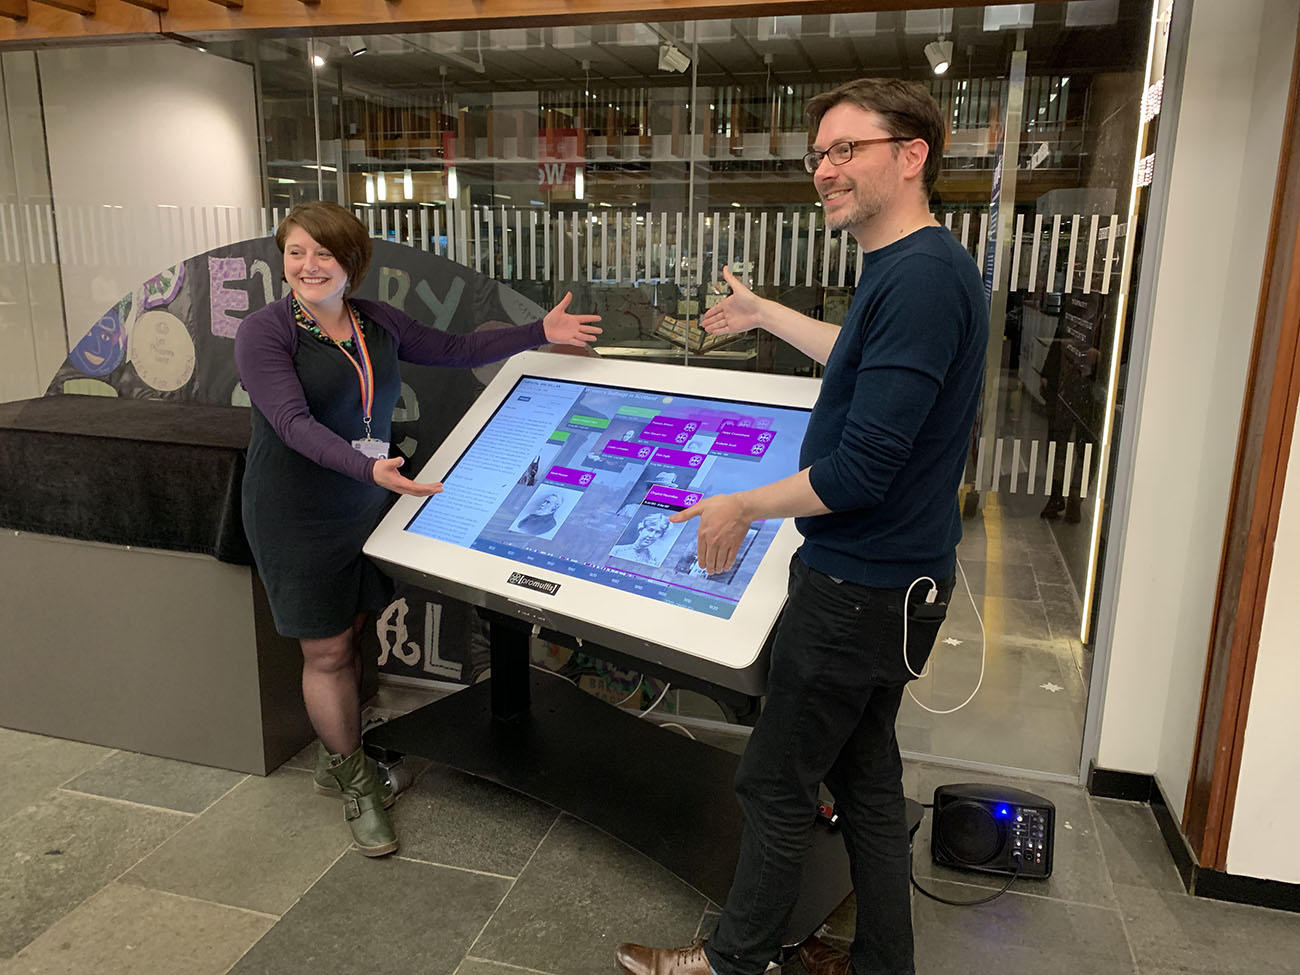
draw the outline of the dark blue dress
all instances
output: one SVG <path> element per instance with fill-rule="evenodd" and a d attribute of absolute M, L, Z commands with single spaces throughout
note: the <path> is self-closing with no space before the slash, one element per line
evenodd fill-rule
<path fill-rule="evenodd" d="M 298 638 L 326 638 L 350 629 L 358 613 L 382 608 L 391 596 L 391 584 L 360 551 L 395 495 L 385 489 L 323 467 L 284 444 L 260 410 L 253 405 L 253 426 L 242 498 L 245 529 L 271 604 L 277 630 L 283 635 Z M 293 362 L 313 418 L 349 442 L 364 436 L 359 380 L 354 369 L 340 349 L 301 330 Z M 374 368 L 375 398 L 371 436 L 387 442 L 390 438 L 391 416 L 401 390 L 396 341 L 385 329 L 363 320 L 362 325 Z"/>

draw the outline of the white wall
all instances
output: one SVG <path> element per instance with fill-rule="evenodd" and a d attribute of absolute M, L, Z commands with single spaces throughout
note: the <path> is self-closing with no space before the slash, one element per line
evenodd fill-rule
<path fill-rule="evenodd" d="M 244 216 L 260 208 L 263 199 L 256 120 L 256 96 L 252 68 L 177 45 L 152 43 L 145 45 L 53 50 L 39 54 L 51 180 L 57 217 L 64 297 L 70 340 L 73 345 L 112 304 L 162 269 L 218 243 L 261 234 Z"/>
<path fill-rule="evenodd" d="M 1180 813 L 1190 771 L 1248 365 L 1300 5 L 1300 0 L 1198 0 L 1193 4 L 1164 237 L 1158 273 L 1146 373 L 1140 405 L 1130 404 L 1129 424 L 1138 416 L 1129 514 L 1118 578 L 1107 582 L 1118 586 L 1097 758 L 1100 767 L 1154 774 L 1169 801 Z"/>

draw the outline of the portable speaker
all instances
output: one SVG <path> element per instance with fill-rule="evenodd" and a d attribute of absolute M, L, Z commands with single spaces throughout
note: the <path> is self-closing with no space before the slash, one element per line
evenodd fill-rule
<path fill-rule="evenodd" d="M 1018 872 L 1024 877 L 1045 878 L 1052 873 L 1055 808 L 1049 800 L 1021 790 L 981 784 L 939 786 L 934 792 L 931 845 L 932 859 L 937 864 L 953 868 L 1012 875 L 1017 872 L 1017 853 L 1021 861 Z"/>

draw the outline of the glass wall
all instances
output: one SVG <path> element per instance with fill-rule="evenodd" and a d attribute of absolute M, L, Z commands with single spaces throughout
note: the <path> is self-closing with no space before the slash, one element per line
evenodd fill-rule
<path fill-rule="evenodd" d="M 1103 537 L 1103 462 L 1120 408 L 1123 308 L 1139 212 L 1134 160 L 1155 150 L 1143 127 L 1157 115 L 1159 70 L 1148 80 L 1152 4 L 1079 0 L 999 7 L 524 28 L 448 33 L 217 41 L 184 53 L 246 70 L 260 144 L 262 199 L 153 200 L 149 211 L 176 262 L 220 244 L 266 232 L 293 203 L 320 197 L 350 206 L 378 239 L 460 264 L 506 285 L 521 315 L 573 291 L 575 308 L 603 316 L 601 355 L 816 377 L 816 363 L 764 333 L 709 337 L 697 325 L 702 312 L 725 295 L 720 268 L 729 266 L 760 293 L 822 320 L 842 322 L 862 260 L 852 238 L 825 229 L 819 202 L 800 160 L 809 143 L 803 107 L 816 92 L 868 73 L 927 83 L 951 125 L 933 210 L 985 270 L 994 322 L 985 397 L 961 499 L 966 535 L 959 552 L 964 573 L 927 677 L 915 683 L 899 721 L 900 744 L 912 753 L 1070 774 L 1077 772 L 1089 667 L 1087 607 Z M 732 720 L 737 707 L 684 696 L 663 706 Z M 951 68 L 936 76 L 925 47 L 938 39 L 951 46 Z M 650 700 L 654 685 L 631 684 L 616 696 Z M 72 345 L 92 321 L 68 321 Z M 382 296 L 407 300 L 399 281 Z"/>

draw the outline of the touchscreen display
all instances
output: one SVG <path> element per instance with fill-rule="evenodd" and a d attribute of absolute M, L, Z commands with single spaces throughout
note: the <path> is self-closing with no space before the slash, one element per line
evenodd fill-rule
<path fill-rule="evenodd" d="M 731 570 L 710 576 L 696 562 L 696 520 L 672 525 L 668 517 L 707 496 L 749 489 L 794 474 L 810 411 L 527 376 L 521 378 L 443 479 L 444 492 L 425 500 L 405 531 L 630 592 L 720 618 L 730 618 L 780 525 L 778 519 L 754 524 L 746 535 Z"/>

